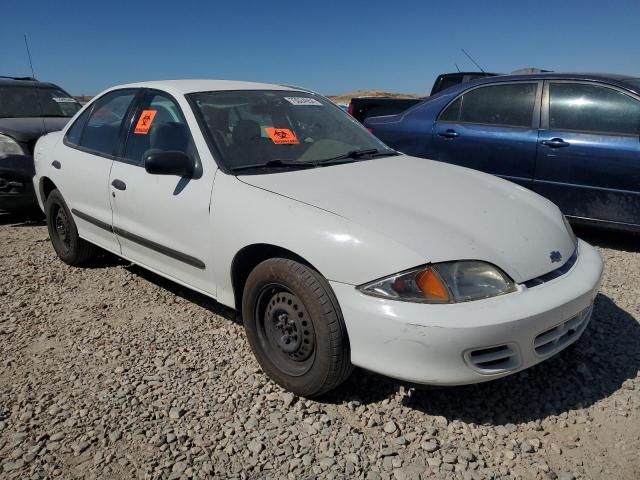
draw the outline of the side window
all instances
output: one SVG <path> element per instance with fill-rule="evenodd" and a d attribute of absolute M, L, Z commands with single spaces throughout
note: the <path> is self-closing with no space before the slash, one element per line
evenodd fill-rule
<path fill-rule="evenodd" d="M 146 154 L 149 150 L 180 151 L 191 156 L 195 156 L 195 148 L 187 125 L 178 106 L 172 98 L 160 93 L 154 93 L 137 113 L 134 119 L 131 132 L 128 137 L 124 157 L 136 164 L 143 165 Z"/>
<path fill-rule="evenodd" d="M 464 94 L 461 98 L 461 104 L 459 118 L 459 122 L 522 127 L 531 127 L 532 123 L 538 83 L 515 83 L 513 84 L 492 85 L 474 89 Z M 449 108 L 455 107 L 455 101 Z"/>
<path fill-rule="evenodd" d="M 460 115 L 460 109 L 462 102 L 462 97 L 458 97 L 455 101 L 448 106 L 441 114 L 439 118 L 440 121 L 453 122 L 458 122 Z"/>
<path fill-rule="evenodd" d="M 118 142 L 122 123 L 129 107 L 137 92 L 130 90 L 124 91 L 116 91 L 109 93 L 97 100 L 93 107 L 79 138 L 77 145 L 84 148 L 101 154 L 114 155 Z M 80 123 L 79 120 L 75 123 Z"/>
<path fill-rule="evenodd" d="M 87 108 L 76 120 L 73 124 L 67 131 L 65 138 L 68 142 L 74 145 L 78 145 L 80 141 L 81 135 L 87 120 L 87 119 L 91 112 L 92 108 Z"/>
<path fill-rule="evenodd" d="M 566 130 L 622 134 L 640 135 L 640 101 L 611 88 L 595 85 L 567 83 L 549 83 L 549 128 L 556 130 Z"/>

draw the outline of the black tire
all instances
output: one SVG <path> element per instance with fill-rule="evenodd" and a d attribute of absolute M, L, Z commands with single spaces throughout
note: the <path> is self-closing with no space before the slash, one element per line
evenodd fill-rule
<path fill-rule="evenodd" d="M 55 251 L 59 258 L 68 265 L 75 266 L 81 266 L 94 258 L 98 251 L 97 247 L 79 237 L 76 225 L 72 216 L 62 196 L 58 190 L 54 189 L 46 199 L 45 208 L 46 221 L 50 238 Z"/>
<path fill-rule="evenodd" d="M 336 298 L 327 282 L 318 272 L 303 264 L 286 258 L 274 258 L 263 261 L 251 272 L 244 287 L 242 305 L 244 327 L 252 350 L 263 370 L 277 383 L 286 389 L 300 396 L 309 397 L 317 396 L 333 389 L 346 380 L 352 371 L 348 338 L 340 309 Z"/>

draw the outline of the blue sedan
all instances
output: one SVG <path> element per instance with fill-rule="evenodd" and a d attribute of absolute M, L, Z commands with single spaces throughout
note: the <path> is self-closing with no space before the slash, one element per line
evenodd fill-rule
<path fill-rule="evenodd" d="M 364 124 L 388 145 L 406 154 L 455 164 L 491 173 L 518 183 L 552 200 L 573 222 L 595 224 L 618 229 L 640 231 L 640 79 L 620 75 L 543 73 L 492 77 L 452 87 L 398 115 L 369 118 Z M 425 179 L 426 189 L 430 179 Z"/>

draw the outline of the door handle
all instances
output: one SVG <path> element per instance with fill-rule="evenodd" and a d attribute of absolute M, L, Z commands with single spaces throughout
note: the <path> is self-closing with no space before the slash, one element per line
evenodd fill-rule
<path fill-rule="evenodd" d="M 439 132 L 438 131 L 438 135 L 443 137 L 445 138 L 452 139 L 458 137 L 459 135 L 455 130 L 451 129 L 447 129 L 447 130 Z"/>
<path fill-rule="evenodd" d="M 55 160 L 50 164 L 55 168 L 57 169 L 61 169 L 61 163 L 59 161 Z"/>
<path fill-rule="evenodd" d="M 566 142 L 563 139 L 555 137 L 548 140 L 544 140 L 540 142 L 541 144 L 550 148 L 559 148 L 566 147 L 570 146 L 570 143 Z"/>
<path fill-rule="evenodd" d="M 118 179 L 114 179 L 111 184 L 113 187 L 119 190 L 123 190 L 122 191 L 126 190 L 126 185 L 123 181 Z"/>

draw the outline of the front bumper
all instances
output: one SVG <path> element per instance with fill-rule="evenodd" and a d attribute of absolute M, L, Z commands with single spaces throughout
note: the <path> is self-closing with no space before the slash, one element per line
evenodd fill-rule
<path fill-rule="evenodd" d="M 411 382 L 439 385 L 458 385 L 482 382 L 508 375 L 530 367 L 554 355 L 578 339 L 590 319 L 592 305 L 598 290 L 603 268 L 602 260 L 593 247 L 580 240 L 578 246 L 578 257 L 574 266 L 561 277 L 531 288 L 520 286 L 517 292 L 489 299 L 449 305 L 428 305 L 376 298 L 362 294 L 354 286 L 336 282 L 331 282 L 341 307 L 350 340 L 352 364 L 394 378 Z"/>
<path fill-rule="evenodd" d="M 38 203 L 34 192 L 33 179 L 35 172 L 33 157 L 16 155 L 0 158 L 0 210 L 13 210 L 37 207 Z"/>

